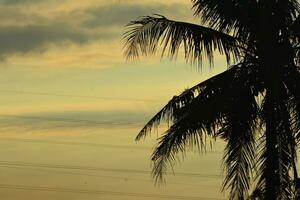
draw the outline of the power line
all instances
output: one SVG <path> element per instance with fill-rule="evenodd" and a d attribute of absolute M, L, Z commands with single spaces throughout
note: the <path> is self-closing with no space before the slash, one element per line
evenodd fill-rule
<path fill-rule="evenodd" d="M 197 200 L 201 199 L 210 200 L 218 200 L 218 198 L 203 197 L 187 196 L 172 195 L 154 194 L 139 193 L 129 192 L 106 191 L 102 190 L 94 190 L 76 189 L 72 188 L 52 187 L 31 186 L 25 185 L 18 185 L 0 184 L 0 189 L 9 189 L 18 190 L 37 191 L 54 192 L 58 192 L 78 194 L 90 194 L 101 195 L 120 196 L 137 197 L 163 199 L 175 199 L 182 200 L 180 199 L 187 200 Z"/>
<path fill-rule="evenodd" d="M 83 95 L 65 94 L 52 93 L 40 92 L 35 92 L 19 90 L 0 90 L 1 93 L 8 93 L 21 94 L 30 95 L 49 96 L 65 97 L 78 98 L 92 99 L 111 100 L 129 101 L 136 102 L 156 102 L 160 103 L 161 101 L 153 99 L 136 99 L 130 98 L 116 97 L 98 96 L 87 96 Z"/>
<path fill-rule="evenodd" d="M 59 117 L 49 117 L 35 116 L 31 116 L 13 115 L 8 115 L 0 114 L 0 117 L 12 118 L 16 118 L 32 120 L 36 120 L 43 121 L 43 120 L 48 121 L 60 122 L 73 123 L 83 123 L 89 125 L 127 125 L 138 126 L 142 124 L 143 123 L 133 122 L 126 122 L 108 121 L 98 121 L 82 119 L 63 118 Z"/>
<path fill-rule="evenodd" d="M 21 162 L 1 161 L 0 160 L 0 165 L 9 166 L 30 167 L 44 168 L 61 169 L 75 170 L 94 171 L 110 172 L 121 173 L 126 173 L 143 174 L 147 174 L 147 175 L 151 173 L 150 171 L 134 169 L 108 168 L 95 167 L 81 166 L 71 165 L 51 164 L 39 163 Z M 199 178 L 199 177 L 204 178 L 209 178 L 220 179 L 220 175 L 194 173 L 190 173 L 179 172 L 175 173 L 166 173 L 168 174 L 172 174 L 177 176 L 181 176 Z"/>
<path fill-rule="evenodd" d="M 103 148 L 114 148 L 133 149 L 146 150 L 150 150 L 153 148 L 149 147 L 143 147 L 126 145 L 108 144 L 93 143 L 81 142 L 62 141 L 48 140 L 30 139 L 22 139 L 8 138 L 4 138 L 0 137 L 0 142 L 3 141 L 7 141 L 31 143 L 41 143 L 48 144 L 61 145 L 80 146 L 94 147 Z"/>
<path fill-rule="evenodd" d="M 70 172 L 60 171 L 54 171 L 47 169 L 38 169 L 39 170 L 39 171 L 54 172 L 59 174 L 68 175 L 84 176 L 89 177 L 96 178 L 113 179 L 122 180 L 126 182 L 134 181 L 141 182 L 145 182 L 152 183 L 155 181 L 148 179 L 141 179 L 124 176 L 114 176 L 102 175 L 87 173 Z M 171 181 L 173 182 L 168 182 L 168 185 L 185 185 L 201 187 L 207 187 L 212 188 L 210 187 L 215 187 L 215 185 L 199 184 L 195 184 L 184 182 L 177 182 Z M 26 169 L 21 167 L 15 166 L 0 166 L 1 168 L 14 169 L 28 170 L 32 170 L 36 171 L 37 169 L 30 169 L 26 168 Z"/>
<path fill-rule="evenodd" d="M 131 149 L 146 150 L 150 150 L 154 148 L 149 147 L 144 147 L 128 145 L 107 144 L 93 143 L 81 142 L 63 141 L 48 140 L 32 139 L 24 139 L 8 138 L 4 138 L 0 137 L 0 142 L 3 141 L 23 142 L 28 143 L 40 143 L 57 145 L 61 145 L 80 146 L 92 147 L 101 148 L 116 148 Z M 203 153 L 212 154 L 218 154 L 216 155 L 222 154 L 222 152 L 214 151 L 207 151 Z"/>
<path fill-rule="evenodd" d="M 6 117 L 17 118 L 33 120 L 42 120 L 59 122 L 74 123 L 84 123 L 88 125 L 96 125 L 123 126 L 134 126 L 132 127 L 142 126 L 142 123 L 136 122 L 126 122 L 106 121 L 97 121 L 81 119 L 61 118 L 55 118 L 31 116 L 10 115 L 1 115 L 0 113 L 0 117 Z M 37 140 L 23 139 L 19 139 L 19 141 L 28 142 L 33 142 L 57 144 L 72 145 L 76 145 L 100 147 L 100 146 L 105 147 L 126 148 L 130 148 L 132 147 L 121 145 L 102 144 L 88 143 L 73 142 L 61 141 L 53 141 Z M 221 152 L 213 151 L 205 151 L 202 153 L 206 153 L 208 152 L 212 154 L 221 154 Z M 148 148 L 140 147 L 136 147 L 134 148 L 141 149 L 146 149 Z M 2 139 L 9 140 L 8 138 L 4 138 Z M 13 140 L 17 141 L 17 138 Z"/>

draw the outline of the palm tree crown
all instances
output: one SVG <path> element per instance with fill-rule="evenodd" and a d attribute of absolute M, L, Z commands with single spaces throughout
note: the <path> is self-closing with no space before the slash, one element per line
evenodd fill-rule
<path fill-rule="evenodd" d="M 214 52 L 218 52 L 226 56 L 228 63 L 234 63 L 226 71 L 207 80 L 185 91 L 178 96 L 174 96 L 145 126 L 137 136 L 137 140 L 143 138 L 162 121 L 171 121 L 171 126 L 160 138 L 157 146 L 152 155 L 152 161 L 154 162 L 153 173 L 157 180 L 161 180 L 166 171 L 168 163 L 174 162 L 177 158 L 178 153 L 183 152 L 189 146 L 201 148 L 205 147 L 205 137 L 222 138 L 227 142 L 224 155 L 224 163 L 226 175 L 222 189 L 230 189 L 229 198 L 235 200 L 263 198 L 268 200 L 291 199 L 295 197 L 298 179 L 296 164 L 296 156 L 297 147 L 300 141 L 300 72 L 299 68 L 300 58 L 300 3 L 296 0 L 192 0 L 194 15 L 201 19 L 202 25 L 193 24 L 171 20 L 159 15 L 143 17 L 131 22 L 125 35 L 125 54 L 127 58 L 133 58 L 154 53 L 159 45 L 162 45 L 163 53 L 175 58 L 179 49 L 183 47 L 186 60 L 193 64 L 201 65 L 203 59 L 208 59 L 212 64 Z M 249 194 L 250 190 L 254 190 L 253 195 Z"/>

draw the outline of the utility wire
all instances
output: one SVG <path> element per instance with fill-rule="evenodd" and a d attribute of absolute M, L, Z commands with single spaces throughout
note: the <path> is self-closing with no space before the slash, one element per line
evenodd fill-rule
<path fill-rule="evenodd" d="M 91 147 L 106 148 L 114 148 L 121 149 L 119 148 L 126 149 L 133 149 L 146 150 L 150 150 L 153 148 L 149 147 L 145 147 L 135 146 L 126 145 L 108 144 L 92 143 L 84 142 L 80 142 L 62 141 L 49 140 L 31 139 L 22 139 L 8 138 L 4 138 L 0 137 L 0 142 L 3 141 L 12 142 L 16 142 L 35 143 L 47 144 L 60 145 L 81 146 Z"/>
<path fill-rule="evenodd" d="M 9 189 L 18 190 L 35 191 L 56 192 L 71 193 L 76 194 L 90 194 L 101 195 L 118 196 L 139 197 L 147 198 L 166 199 L 190 200 L 199 200 L 203 199 L 208 200 L 219 200 L 221 199 L 215 198 L 204 197 L 186 196 L 173 195 L 153 194 L 140 193 L 128 192 L 106 191 L 102 190 L 96 190 L 76 189 L 72 188 L 52 187 L 31 186 L 25 185 L 18 185 L 0 184 L 0 189 Z"/>
<path fill-rule="evenodd" d="M 30 95 L 49 96 L 65 97 L 78 98 L 92 99 L 111 100 L 129 101 L 136 102 L 155 102 L 160 103 L 163 102 L 158 100 L 152 99 L 136 99 L 130 98 L 116 97 L 98 96 L 87 96 L 83 95 L 65 94 L 52 93 L 42 92 L 35 92 L 19 90 L 0 90 L 0 93 L 10 93 L 19 94 Z"/>
<path fill-rule="evenodd" d="M 40 143 L 57 145 L 61 145 L 80 146 L 92 147 L 101 148 L 114 148 L 121 149 L 119 148 L 126 149 L 131 149 L 146 150 L 150 150 L 154 148 L 149 147 L 144 147 L 129 145 L 124 145 L 110 144 L 90 143 L 86 142 L 82 142 L 62 141 L 49 140 L 31 139 L 22 139 L 10 138 L 6 138 L 0 137 L 0 143 L 1 141 L 16 142 L 35 143 Z M 218 154 L 216 155 L 222 154 L 222 152 L 216 151 L 212 151 L 208 150 L 210 151 L 203 151 L 203 154 Z"/>
<path fill-rule="evenodd" d="M 48 121 L 60 122 L 75 123 L 81 123 L 93 125 L 135 125 L 137 126 L 142 124 L 143 123 L 131 122 L 125 122 L 107 121 L 98 121 L 82 119 L 63 118 L 59 117 L 49 117 L 35 116 L 31 116 L 13 115 L 8 115 L 0 114 L 0 117 L 12 118 L 16 118 L 32 120 L 36 120 L 43 121 L 43 120 Z"/>
<path fill-rule="evenodd" d="M 125 182 L 132 182 L 130 181 L 143 182 L 154 183 L 154 181 L 149 179 L 142 179 L 134 178 L 126 176 L 114 176 L 102 175 L 87 173 L 70 172 L 60 171 L 54 171 L 51 169 L 35 169 L 25 168 L 13 166 L 0 166 L 2 168 L 10 169 L 27 170 L 34 170 L 34 171 L 38 170 L 44 172 L 50 173 L 52 172 L 56 174 L 70 175 L 81 176 L 96 178 L 113 179 L 121 180 Z M 171 185 L 178 185 L 191 186 L 202 187 L 206 187 L 211 188 L 216 186 L 214 185 L 200 184 L 196 184 L 184 182 L 175 182 L 173 181 L 166 184 Z"/>
<path fill-rule="evenodd" d="M 0 165 L 4 166 L 8 166 L 29 167 L 45 168 L 60 169 L 75 170 L 94 171 L 110 172 L 119 173 L 125 173 L 144 174 L 151 174 L 151 172 L 150 171 L 134 169 L 110 168 L 93 167 L 83 166 L 71 165 L 51 164 L 40 163 L 22 162 L 2 161 L 0 161 Z M 174 173 L 167 173 L 178 176 L 190 177 L 199 178 L 199 177 L 203 178 L 207 178 L 220 179 L 220 175 L 208 174 L 202 173 L 204 174 L 196 173 L 191 173 L 178 172 Z"/>
<path fill-rule="evenodd" d="M 119 127 L 138 128 L 143 126 L 142 123 L 143 125 L 142 121 L 141 123 L 133 121 L 101 121 L 82 119 L 63 118 L 61 117 L 52 117 L 32 116 L 12 115 L 8 115 L 0 114 L 0 118 L 9 118 L 16 119 L 29 120 L 36 121 L 57 122 L 56 126 L 54 127 L 53 125 L 37 124 L 39 126 L 35 126 L 35 128 L 40 128 L 45 129 L 50 128 L 56 128 L 59 124 L 59 128 L 67 127 L 72 128 L 74 123 L 75 124 L 77 125 L 74 127 L 91 127 L 89 126 L 95 127 L 93 126 L 102 127 Z M 3 122 L 2 123 L 0 119 L 0 129 L 3 128 L 7 128 L 12 126 L 8 124 L 10 122 L 6 123 L 5 121 Z M 47 127 L 42 127 L 45 126 Z"/>

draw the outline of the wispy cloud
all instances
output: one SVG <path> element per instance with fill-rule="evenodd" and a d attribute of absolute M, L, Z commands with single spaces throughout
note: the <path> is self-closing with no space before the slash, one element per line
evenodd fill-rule
<path fill-rule="evenodd" d="M 161 14 L 168 15 L 175 12 L 178 17 L 183 16 L 186 9 L 182 4 L 172 4 L 168 5 L 168 4 L 157 3 L 155 4 L 149 4 L 151 5 L 143 4 L 116 4 L 106 5 L 94 8 L 87 9 L 86 14 L 90 19 L 83 21 L 83 26 L 89 28 L 102 27 L 113 26 L 117 26 L 121 27 L 127 24 L 131 21 L 136 19 L 138 17 L 154 14 Z"/>
<path fill-rule="evenodd" d="M 78 112 L 63 112 L 35 113 L 31 113 L 15 115 L 10 115 L 0 114 L 0 128 L 2 131 L 9 128 L 14 128 L 18 129 L 23 128 L 31 130 L 46 130 L 50 129 L 75 128 L 91 128 L 89 129 L 98 128 L 109 128 L 132 127 L 141 127 L 146 121 L 149 117 L 149 113 L 137 112 L 123 111 L 125 112 L 114 112 L 84 111 Z"/>

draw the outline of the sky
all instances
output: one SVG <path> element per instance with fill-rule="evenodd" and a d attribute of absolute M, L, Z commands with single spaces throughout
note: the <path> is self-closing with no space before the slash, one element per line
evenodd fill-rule
<path fill-rule="evenodd" d="M 1 142 L 0 177 L 0 193 L 6 200 L 21 199 L 113 199 L 132 199 L 132 195 L 139 199 L 171 199 L 189 196 L 217 199 L 223 199 L 225 194 L 220 194 L 221 156 L 222 142 L 215 144 L 217 150 L 201 158 L 192 151 L 182 164 L 174 166 L 179 172 L 190 173 L 172 177 L 165 187 L 156 187 L 150 175 L 150 165 L 149 158 L 155 137 L 146 142 L 135 143 L 134 138 L 143 124 L 176 94 L 226 69 L 226 64 L 223 57 L 217 55 L 212 69 L 205 61 L 202 68 L 188 65 L 180 54 L 176 61 L 160 57 L 160 52 L 150 57 L 128 62 L 124 57 L 124 40 L 121 35 L 126 31 L 125 25 L 141 16 L 159 13 L 171 19 L 200 23 L 193 15 L 190 1 L 174 0 L 163 1 L 153 0 L 15 0 L 0 0 L 0 131 Z M 128 169 L 142 170 L 142 173 L 128 173 Z M 80 172 L 75 166 L 85 166 Z M 118 172 L 104 169 L 123 169 Z M 199 175 L 198 179 L 192 176 L 193 173 Z"/>

